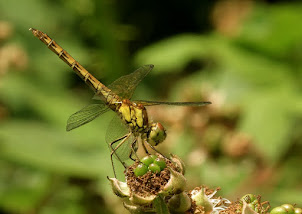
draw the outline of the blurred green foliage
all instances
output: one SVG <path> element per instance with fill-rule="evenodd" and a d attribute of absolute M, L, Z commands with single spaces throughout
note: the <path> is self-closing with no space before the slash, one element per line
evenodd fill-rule
<path fill-rule="evenodd" d="M 65 132 L 66 120 L 70 115 L 89 103 L 93 95 L 77 76 L 27 30 L 32 27 L 42 30 L 54 39 L 93 74 L 105 84 L 145 64 L 155 64 L 154 70 L 139 87 L 135 96 L 141 99 L 188 101 L 212 101 L 213 107 L 190 110 L 179 107 L 151 107 L 150 116 L 164 123 L 168 132 L 168 139 L 161 148 L 167 154 L 172 152 L 182 157 L 187 164 L 187 179 L 191 181 L 188 189 L 203 184 L 213 187 L 220 186 L 222 195 L 231 199 L 239 198 L 246 193 L 260 194 L 274 206 L 287 202 L 302 205 L 302 172 L 299 167 L 302 163 L 301 117 L 302 111 L 301 81 L 302 77 L 302 5 L 300 1 L 274 3 L 253 1 L 240 7 L 240 11 L 246 11 L 243 17 L 237 16 L 239 1 L 230 1 L 231 6 L 225 5 L 225 1 L 194 1 L 187 3 L 154 1 L 146 3 L 135 1 L 60 0 L 50 1 L 46 0 L 10 1 L 0 0 L 0 202 L 0 213 L 118 213 L 125 212 L 120 201 L 111 192 L 106 176 L 113 176 L 108 149 L 104 137 L 112 114 L 108 114 L 70 133 Z M 231 148 L 231 136 L 237 136 L 238 132 L 248 136 L 249 153 L 241 155 L 233 155 L 245 141 L 240 139 L 237 147 Z M 175 122 L 174 115 L 190 115 L 190 119 L 184 117 Z M 177 112 L 169 118 L 168 111 Z M 215 16 L 214 10 L 222 11 Z"/>

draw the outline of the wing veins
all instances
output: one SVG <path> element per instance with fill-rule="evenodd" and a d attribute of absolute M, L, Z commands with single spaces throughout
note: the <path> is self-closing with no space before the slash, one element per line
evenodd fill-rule
<path fill-rule="evenodd" d="M 75 113 L 70 116 L 67 122 L 66 130 L 69 131 L 70 131 L 83 125 L 90 122 L 96 118 L 109 110 L 109 108 L 104 104 L 91 104 L 87 106 Z"/>
<path fill-rule="evenodd" d="M 174 102 L 158 101 L 154 101 L 140 100 L 136 100 L 138 101 L 134 101 L 132 102 L 143 104 L 145 106 L 163 105 L 167 105 L 182 106 L 194 106 L 199 107 L 207 105 L 212 104 L 211 102 Z"/>
<path fill-rule="evenodd" d="M 129 99 L 131 98 L 136 88 L 143 78 L 151 71 L 154 66 L 150 64 L 151 65 L 145 65 L 139 68 L 133 72 L 127 75 L 122 76 L 117 79 L 109 85 L 108 84 L 108 88 L 112 90 L 113 91 L 111 92 L 116 94 L 122 98 Z M 100 92 L 98 91 L 92 99 L 101 100 Z"/>

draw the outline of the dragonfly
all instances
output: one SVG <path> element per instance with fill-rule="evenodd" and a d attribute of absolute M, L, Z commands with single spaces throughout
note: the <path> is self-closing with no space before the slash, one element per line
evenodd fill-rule
<path fill-rule="evenodd" d="M 70 116 L 67 122 L 66 130 L 70 131 L 90 122 L 110 110 L 116 112 L 115 116 L 110 123 L 106 135 L 106 141 L 111 152 L 110 155 L 112 166 L 115 178 L 116 174 L 112 157 L 116 157 L 121 164 L 126 168 L 126 161 L 131 159 L 132 161 L 139 160 L 137 153 L 139 141 L 147 155 L 149 152 L 145 145 L 147 145 L 156 152 L 161 153 L 154 147 L 164 141 L 167 135 L 164 126 L 159 122 L 153 122 L 149 120 L 145 106 L 163 105 L 186 106 L 204 106 L 212 103 L 210 102 L 169 102 L 142 100 L 132 101 L 130 100 L 137 86 L 144 77 L 153 69 L 154 65 L 145 65 L 139 68 L 132 73 L 121 77 L 116 80 L 107 87 L 97 79 L 90 73 L 65 50 L 46 34 L 39 30 L 32 28 L 28 29 L 52 51 L 72 69 L 95 93 L 93 99 L 99 100 L 100 103 L 88 105 Z"/>

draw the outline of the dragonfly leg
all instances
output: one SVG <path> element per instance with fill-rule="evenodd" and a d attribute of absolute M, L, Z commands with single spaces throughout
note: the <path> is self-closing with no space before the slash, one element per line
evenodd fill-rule
<path fill-rule="evenodd" d="M 136 152 L 138 148 L 137 147 L 137 139 L 135 139 L 131 144 L 131 151 L 129 155 L 129 158 L 134 161 L 138 160 L 139 162 L 140 160 Z M 132 157 L 133 153 L 136 157 L 136 159 L 135 159 Z"/>
<path fill-rule="evenodd" d="M 132 150 L 129 155 L 129 158 L 133 161 L 135 161 L 135 158 L 132 157 L 133 153 Z"/>
<path fill-rule="evenodd" d="M 167 157 L 166 157 L 160 152 L 156 149 L 155 148 L 155 147 L 151 145 L 148 141 L 144 141 L 157 153 L 158 153 L 165 158 L 168 159 Z"/>
<path fill-rule="evenodd" d="M 111 153 L 110 156 L 113 170 L 114 174 L 115 178 L 116 176 L 115 168 L 114 166 L 113 161 L 113 157 L 114 153 L 115 155 L 120 162 L 122 163 L 125 168 L 126 168 L 126 164 L 122 161 L 118 155 L 116 155 L 116 152 L 119 147 L 128 139 L 131 134 L 132 133 L 129 133 L 125 135 L 120 138 L 117 139 L 110 143 L 109 145 L 111 149 Z M 117 146 L 113 148 L 113 145 L 119 141 L 122 140 Z"/>
<path fill-rule="evenodd" d="M 147 155 L 151 155 L 150 154 L 147 149 L 145 145 L 144 140 L 142 143 L 144 150 Z"/>

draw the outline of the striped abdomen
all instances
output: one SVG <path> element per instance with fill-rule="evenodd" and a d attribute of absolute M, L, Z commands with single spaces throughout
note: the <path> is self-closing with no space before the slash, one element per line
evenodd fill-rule
<path fill-rule="evenodd" d="M 108 102 L 111 96 L 111 90 L 109 89 L 98 80 L 92 75 L 81 65 L 66 51 L 52 39 L 46 34 L 41 31 L 31 28 L 30 29 L 35 37 L 36 37 L 49 47 L 48 48 L 54 52 L 61 59 L 74 70 L 95 93 L 98 92 L 98 94 L 102 94 L 107 102 Z"/>

